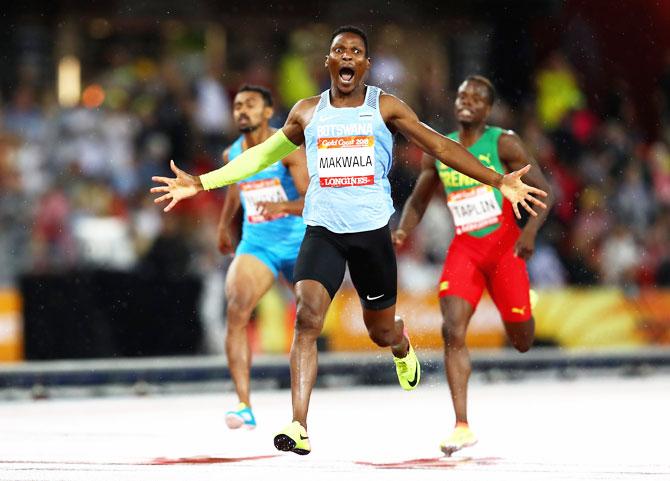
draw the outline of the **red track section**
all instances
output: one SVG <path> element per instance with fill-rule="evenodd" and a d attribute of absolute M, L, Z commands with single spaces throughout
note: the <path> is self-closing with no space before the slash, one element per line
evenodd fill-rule
<path fill-rule="evenodd" d="M 240 457 L 193 457 L 169 459 L 170 458 L 157 458 L 146 464 L 153 465 L 168 465 L 191 464 L 214 464 L 235 463 L 239 462 L 260 460 L 273 458 L 280 455 L 264 455 L 260 456 Z"/>
<path fill-rule="evenodd" d="M 496 457 L 472 458 L 470 457 L 460 458 L 437 457 L 439 458 L 425 458 L 413 459 L 399 462 L 389 463 L 378 463 L 359 461 L 354 464 L 372 467 L 380 469 L 448 469 L 453 468 L 467 464 L 469 465 L 488 466 L 497 464 L 503 459 Z"/>

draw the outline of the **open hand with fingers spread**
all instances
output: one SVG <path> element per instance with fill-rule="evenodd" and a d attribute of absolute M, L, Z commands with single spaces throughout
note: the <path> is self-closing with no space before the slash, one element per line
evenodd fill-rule
<path fill-rule="evenodd" d="M 503 176 L 500 188 L 501 193 L 511 202 L 515 214 L 517 218 L 521 218 L 518 206 L 519 204 L 534 217 L 538 215 L 529 204 L 530 202 L 541 208 L 546 209 L 546 205 L 533 195 L 547 197 L 547 193 L 540 189 L 525 184 L 520 178 L 530 170 L 531 165 L 529 164 L 520 169 L 507 174 Z"/>
<path fill-rule="evenodd" d="M 151 179 L 157 183 L 162 183 L 166 185 L 150 189 L 152 193 L 162 193 L 162 195 L 154 200 L 154 203 L 160 203 L 169 200 L 169 204 L 164 208 L 164 212 L 168 212 L 181 200 L 192 197 L 204 189 L 199 178 L 187 173 L 177 167 L 172 159 L 170 165 L 171 170 L 176 174 L 176 178 L 171 178 L 155 176 Z"/>

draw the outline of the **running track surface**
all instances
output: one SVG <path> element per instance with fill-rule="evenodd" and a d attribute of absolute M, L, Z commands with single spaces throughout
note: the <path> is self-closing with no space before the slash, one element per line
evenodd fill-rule
<path fill-rule="evenodd" d="M 273 433 L 290 421 L 290 393 L 286 391 L 260 391 L 252 398 L 259 426 L 255 431 L 229 431 L 224 424 L 224 412 L 236 403 L 232 393 L 148 397 L 4 402 L 0 405 L 0 481 L 39 480 L 95 481 L 306 480 L 479 480 L 670 480 L 670 375 L 661 374 L 645 377 L 583 377 L 570 381 L 547 377 L 493 384 L 473 383 L 470 392 L 470 422 L 481 440 L 478 445 L 450 458 L 441 457 L 438 445 L 453 423 L 446 385 L 425 383 L 409 394 L 396 387 L 387 387 L 316 390 L 313 395 L 309 429 L 313 452 L 307 456 L 276 452 L 272 444 Z"/>

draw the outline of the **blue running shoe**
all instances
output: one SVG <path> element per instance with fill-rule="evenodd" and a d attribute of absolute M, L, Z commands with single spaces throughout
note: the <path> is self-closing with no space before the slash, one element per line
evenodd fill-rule
<path fill-rule="evenodd" d="M 231 429 L 238 429 L 242 427 L 249 429 L 254 429 L 256 426 L 256 421 L 251 409 L 251 408 L 244 403 L 240 402 L 237 406 L 235 410 L 227 412 L 225 418 L 227 426 Z"/>

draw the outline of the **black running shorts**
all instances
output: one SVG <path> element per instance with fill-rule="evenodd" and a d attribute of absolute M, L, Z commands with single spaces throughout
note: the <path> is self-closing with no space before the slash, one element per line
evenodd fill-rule
<path fill-rule="evenodd" d="M 337 234 L 319 226 L 308 226 L 297 259 L 294 274 L 294 281 L 315 280 L 324 285 L 332 300 L 340 287 L 345 274 L 345 269 L 348 264 L 352 280 L 364 308 L 374 310 L 385 309 L 395 304 L 397 295 L 397 264 L 388 225 L 379 229 L 356 233 Z"/>

